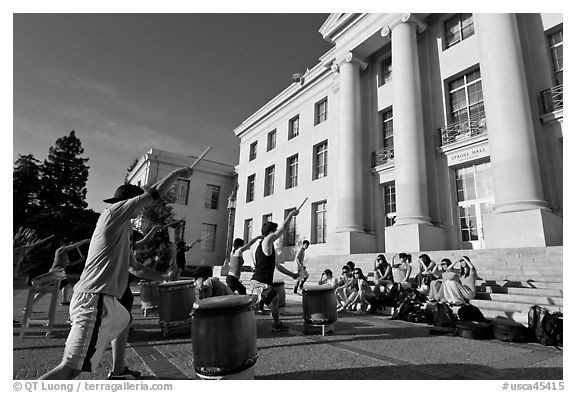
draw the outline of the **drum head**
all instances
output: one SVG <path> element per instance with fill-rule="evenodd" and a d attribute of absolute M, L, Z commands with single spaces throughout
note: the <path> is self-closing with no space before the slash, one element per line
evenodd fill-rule
<path fill-rule="evenodd" d="M 306 284 L 303 288 L 303 292 L 324 292 L 333 291 L 333 289 L 330 285 L 312 284 Z"/>
<path fill-rule="evenodd" d="M 197 301 L 194 305 L 194 310 L 206 310 L 223 309 L 241 307 L 245 306 L 248 307 L 251 303 L 252 297 L 248 295 L 226 295 L 224 296 L 217 296 Z"/>
<path fill-rule="evenodd" d="M 175 281 L 163 283 L 159 284 L 159 287 L 169 287 L 178 286 L 193 285 L 195 281 L 191 280 L 178 280 L 180 281 Z"/>

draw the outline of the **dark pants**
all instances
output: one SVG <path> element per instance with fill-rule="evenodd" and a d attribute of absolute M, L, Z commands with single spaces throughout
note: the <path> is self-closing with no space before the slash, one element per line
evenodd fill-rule
<path fill-rule="evenodd" d="M 245 287 L 236 276 L 228 275 L 226 277 L 226 284 L 232 291 L 236 291 L 241 295 L 246 295 L 246 289 Z"/>

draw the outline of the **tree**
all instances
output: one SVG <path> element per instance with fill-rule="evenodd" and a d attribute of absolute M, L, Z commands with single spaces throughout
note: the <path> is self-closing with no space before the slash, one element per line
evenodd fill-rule
<path fill-rule="evenodd" d="M 128 178 L 130 175 L 130 174 L 137 164 L 138 164 L 139 160 L 137 157 L 129 166 L 127 169 L 127 172 L 124 179 L 125 184 L 126 183 L 128 183 Z"/>
<path fill-rule="evenodd" d="M 42 169 L 41 171 L 40 161 L 35 158 L 32 154 L 23 155 L 19 154 L 14 166 L 13 173 L 13 211 L 14 215 L 13 224 L 13 230 L 17 230 L 27 218 L 35 214 L 39 209 L 39 196 L 42 184 L 41 179 Z"/>
<path fill-rule="evenodd" d="M 75 136 L 75 132 L 73 129 L 69 135 L 57 139 L 54 146 L 50 147 L 48 158 L 44 161 L 42 169 L 43 174 L 40 200 L 43 207 L 48 209 L 57 210 L 62 207 L 66 207 L 83 209 L 87 207 L 86 198 L 87 191 L 86 186 L 89 168 L 86 164 L 88 158 L 80 157 L 84 152 L 80 140 Z"/>

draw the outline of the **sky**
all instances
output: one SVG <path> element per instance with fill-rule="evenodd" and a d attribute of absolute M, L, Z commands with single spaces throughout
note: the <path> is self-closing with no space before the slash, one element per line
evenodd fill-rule
<path fill-rule="evenodd" d="M 258 109 L 291 84 L 291 75 L 315 66 L 322 55 L 332 47 L 318 31 L 330 14 L 259 14 L 141 13 L 117 14 L 15 13 L 13 17 L 13 163 L 20 154 L 32 154 L 41 161 L 47 158 L 49 148 L 59 138 L 69 134 L 72 129 L 81 141 L 90 168 L 87 189 L 88 207 L 98 212 L 106 205 L 101 201 L 112 195 L 116 187 L 123 182 L 129 165 L 152 147 L 186 155 L 198 155 L 209 145 L 214 146 L 206 158 L 231 165 L 238 164 L 239 140 L 232 131 Z"/>

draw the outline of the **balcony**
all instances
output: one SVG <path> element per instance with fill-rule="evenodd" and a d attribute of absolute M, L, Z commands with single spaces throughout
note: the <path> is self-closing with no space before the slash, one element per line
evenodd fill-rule
<path fill-rule="evenodd" d="M 466 120 L 453 123 L 441 128 L 440 127 L 441 141 L 442 146 L 469 138 L 487 133 L 486 118 L 483 112 L 478 115 L 471 117 Z"/>
<path fill-rule="evenodd" d="M 392 162 L 394 157 L 394 146 L 389 146 L 384 148 L 383 148 L 376 151 L 372 152 L 372 166 L 373 168 L 384 164 Z"/>
<path fill-rule="evenodd" d="M 542 114 L 546 114 L 554 112 L 563 109 L 563 83 L 550 89 L 544 91 L 540 93 L 542 102 Z"/>

